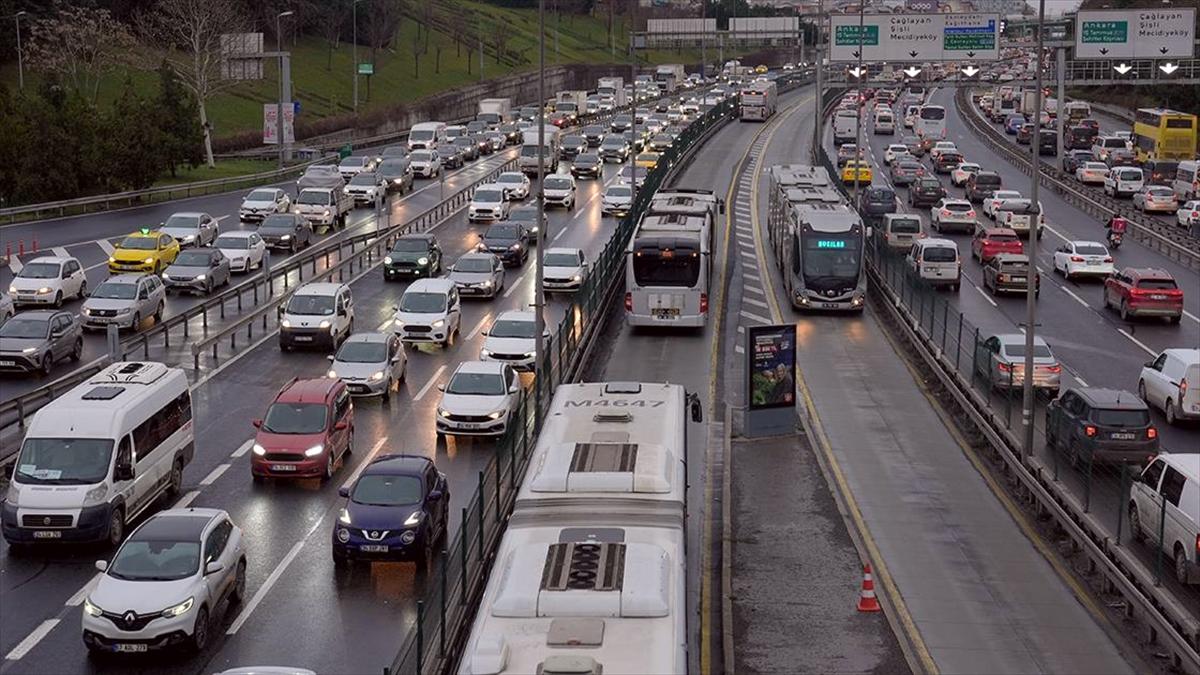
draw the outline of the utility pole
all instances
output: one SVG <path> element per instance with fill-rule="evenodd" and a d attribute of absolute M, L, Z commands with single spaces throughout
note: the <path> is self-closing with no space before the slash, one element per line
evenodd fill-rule
<path fill-rule="evenodd" d="M 544 359 L 546 354 L 545 337 L 546 329 L 544 315 L 545 295 L 543 291 L 543 255 L 544 243 L 549 242 L 548 222 L 545 218 L 544 187 L 546 154 L 545 133 L 545 41 L 544 0 L 539 0 L 538 7 L 539 29 L 539 53 L 537 135 L 539 143 L 537 172 L 538 182 L 536 201 L 538 232 L 536 242 L 534 305 L 535 309 L 535 363 L 534 372 L 536 429 L 541 426 L 541 393 L 553 369 L 545 369 Z"/>
<path fill-rule="evenodd" d="M 629 52 L 631 68 L 631 80 L 634 84 L 635 100 L 632 118 L 629 153 L 631 188 L 631 202 L 630 207 L 631 213 L 638 194 L 636 155 L 637 151 L 634 146 L 637 138 L 637 125 L 636 116 L 637 112 L 636 91 L 637 64 L 636 55 L 636 45 L 634 33 L 636 8 L 638 0 L 632 0 L 630 6 L 629 31 Z"/>
<path fill-rule="evenodd" d="M 285 156 L 284 129 L 285 101 L 285 81 L 286 77 L 285 70 L 286 60 L 283 53 L 282 46 L 281 19 L 293 14 L 293 10 L 289 10 L 278 13 L 276 18 L 277 50 L 279 54 L 279 101 L 277 105 L 277 120 L 278 166 L 281 170 L 284 166 Z"/>
<path fill-rule="evenodd" d="M 1065 150 L 1064 143 L 1064 136 L 1066 129 L 1066 122 L 1064 118 L 1065 102 L 1065 48 L 1059 47 L 1056 51 L 1056 70 L 1057 90 L 1056 119 L 1058 127 L 1057 134 L 1057 152 L 1056 157 L 1061 165 Z"/>
<path fill-rule="evenodd" d="M 863 65 L 865 8 L 866 0 L 860 0 L 860 19 L 858 37 L 858 57 L 857 67 L 858 71 L 857 98 L 856 136 L 855 157 L 851 160 L 855 162 L 854 179 L 852 186 L 852 199 L 854 208 L 858 208 L 858 190 L 861 167 L 861 163 L 865 161 L 866 154 L 863 149 L 863 116 L 865 108 L 864 84 L 866 80 Z"/>
<path fill-rule="evenodd" d="M 1026 288 L 1027 315 L 1025 326 L 1025 346 L 1022 418 L 1025 455 L 1031 457 L 1033 453 L 1034 433 L 1033 417 L 1035 391 L 1033 385 L 1034 363 L 1034 343 L 1036 327 L 1036 303 L 1038 283 L 1038 274 L 1036 264 L 1039 227 L 1042 215 L 1039 203 L 1039 194 L 1041 167 L 1039 152 L 1044 64 L 1043 59 L 1045 0 L 1039 0 L 1039 14 L 1037 44 L 1035 55 L 1036 73 L 1035 107 L 1031 148 L 1031 206 L 1035 212 L 1031 217 L 1028 248 L 1029 263 Z"/>
<path fill-rule="evenodd" d="M 707 76 L 707 49 L 707 30 L 706 26 L 707 14 L 707 4 L 708 0 L 701 0 L 701 16 L 702 20 L 701 27 L 701 71 L 702 81 L 705 81 Z"/>
<path fill-rule="evenodd" d="M 357 5 L 364 0 L 353 0 L 352 5 L 352 26 L 353 73 L 353 111 L 357 114 L 359 102 L 359 78 L 358 67 L 357 44 Z"/>
<path fill-rule="evenodd" d="M 21 41 L 20 24 L 21 17 L 28 14 L 24 9 L 15 13 L 13 16 L 16 26 L 16 41 L 18 61 L 19 85 L 19 89 L 23 90 L 24 86 L 23 67 L 23 54 Z"/>
<path fill-rule="evenodd" d="M 824 15 L 823 0 L 818 0 L 818 12 L 816 20 L 816 34 L 814 43 L 816 78 L 816 94 L 814 102 L 815 115 L 814 136 L 814 147 L 820 148 L 823 140 L 823 67 L 824 54 L 823 43 L 824 32 L 823 19 Z"/>

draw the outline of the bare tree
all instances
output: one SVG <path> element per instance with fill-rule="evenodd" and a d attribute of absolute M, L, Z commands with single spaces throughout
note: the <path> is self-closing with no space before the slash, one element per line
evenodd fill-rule
<path fill-rule="evenodd" d="M 419 79 L 419 59 L 424 49 L 422 42 L 417 36 L 410 43 L 410 45 L 414 61 L 414 79 Z"/>
<path fill-rule="evenodd" d="M 130 60 L 127 55 L 134 52 L 134 40 L 123 24 L 114 19 L 108 10 L 74 6 L 56 1 L 50 18 L 37 21 L 31 25 L 29 42 L 25 50 L 31 68 L 57 75 L 72 86 L 84 97 L 94 101 L 97 96 L 101 78 L 117 66 Z"/>
<path fill-rule="evenodd" d="M 402 4 L 397 0 L 369 0 L 366 4 L 367 14 L 364 33 L 371 50 L 371 60 L 373 65 L 377 63 L 377 54 L 378 50 L 389 45 L 401 25 L 402 13 Z"/>
<path fill-rule="evenodd" d="M 450 13 L 449 22 L 450 33 L 456 47 L 456 57 L 461 57 L 461 50 L 467 35 L 466 17 L 464 13 L 456 11 Z"/>
<path fill-rule="evenodd" d="M 492 37 L 492 44 L 496 51 L 496 60 L 497 64 L 501 63 L 504 54 L 510 37 L 510 33 L 511 29 L 506 22 L 498 19 L 491 22 L 493 30 Z"/>
<path fill-rule="evenodd" d="M 435 11 L 435 3 L 427 1 L 419 3 L 421 22 L 424 27 L 423 45 L 422 50 L 424 54 L 428 54 L 430 43 L 430 37 L 433 27 L 433 23 Z"/>
<path fill-rule="evenodd" d="M 209 167 L 216 166 L 213 157 L 211 126 L 208 120 L 206 106 L 213 95 L 234 85 L 238 80 L 222 79 L 222 35 L 245 32 L 248 24 L 241 12 L 239 0 L 158 0 L 152 12 L 139 17 L 137 23 L 147 42 L 165 50 L 164 59 L 196 98 L 200 122 L 203 129 L 206 162 Z"/>
<path fill-rule="evenodd" d="M 318 3 L 314 9 L 317 27 L 320 34 L 327 42 L 328 51 L 327 56 L 327 70 L 332 70 L 332 56 L 340 41 L 344 27 L 346 16 L 352 14 L 349 8 L 349 0 L 325 0 L 325 2 Z"/>

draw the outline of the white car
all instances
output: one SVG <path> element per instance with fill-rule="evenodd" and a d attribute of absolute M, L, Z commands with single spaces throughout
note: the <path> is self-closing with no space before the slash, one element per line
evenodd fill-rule
<path fill-rule="evenodd" d="M 1200 200 L 1193 200 L 1183 203 L 1176 212 L 1176 217 L 1178 225 L 1185 227 L 1190 227 L 1200 223 Z"/>
<path fill-rule="evenodd" d="M 529 372 L 533 370 L 535 359 L 536 317 L 532 310 L 509 310 L 500 313 L 490 327 L 482 333 L 485 338 L 480 354 L 481 360 L 507 363 L 517 370 Z M 544 329 L 543 337 L 549 337 L 549 331 Z"/>
<path fill-rule="evenodd" d="M 496 184 L 500 185 L 504 190 L 507 199 L 519 201 L 525 199 L 529 196 L 531 188 L 531 182 L 528 176 L 523 173 L 518 171 L 512 172 L 504 172 L 499 175 L 496 180 Z"/>
<path fill-rule="evenodd" d="M 438 386 L 443 395 L 436 412 L 436 435 L 440 439 L 447 435 L 486 436 L 498 436 L 504 433 L 513 414 L 519 406 L 522 395 L 522 386 L 515 370 L 506 363 L 487 361 L 467 361 L 459 364 L 447 384 Z"/>
<path fill-rule="evenodd" d="M 110 563 L 100 559 L 95 565 L 102 573 L 93 591 L 84 599 L 81 625 L 84 642 L 89 651 L 100 653 L 141 653 L 156 649 L 184 646 L 196 651 L 204 650 L 215 630 L 222 630 L 222 621 L 214 615 L 220 607 L 236 607 L 246 596 L 246 555 L 242 532 L 223 510 L 205 508 L 169 509 L 147 519 L 123 542 Z"/>
<path fill-rule="evenodd" d="M 1103 184 L 1110 171 L 1109 167 L 1102 162 L 1084 162 L 1075 169 L 1075 177 L 1081 184 Z"/>
<path fill-rule="evenodd" d="M 403 344 L 394 333 L 373 332 L 351 334 L 342 344 L 336 353 L 327 357 L 332 362 L 326 377 L 342 379 L 351 395 L 380 395 L 387 400 L 396 384 L 404 380 L 407 366 L 407 355 Z"/>
<path fill-rule="evenodd" d="M 909 154 L 908 146 L 904 144 L 889 144 L 884 152 L 884 164 L 890 166 L 892 162 L 896 159 L 898 155 Z"/>
<path fill-rule="evenodd" d="M 629 185 L 617 183 L 608 187 L 603 194 L 601 201 L 601 211 L 602 215 L 613 215 L 622 217 L 628 213 L 632 204 L 633 190 Z"/>
<path fill-rule="evenodd" d="M 428 178 L 438 177 L 442 170 L 442 166 L 441 159 L 435 151 L 427 150 L 414 150 L 409 156 L 410 161 L 414 174 L 419 177 Z"/>
<path fill-rule="evenodd" d="M 978 163 L 962 162 L 951 171 L 951 182 L 953 186 L 960 187 L 965 186 L 971 175 L 978 173 L 983 169 Z"/>
<path fill-rule="evenodd" d="M 172 214 L 161 226 L 159 232 L 171 236 L 179 242 L 181 248 L 193 246 L 206 246 L 215 240 L 219 233 L 219 222 L 207 213 L 190 212 Z"/>
<path fill-rule="evenodd" d="M 932 207 L 930 211 L 931 228 L 939 233 L 949 229 L 954 229 L 965 232 L 971 233 L 975 231 L 977 216 L 974 208 L 969 201 L 962 199 L 956 199 L 944 198 Z"/>
<path fill-rule="evenodd" d="M 1133 150 L 1133 135 L 1131 131 L 1112 131 L 1109 135 L 1122 139 L 1125 143 L 1126 150 Z"/>
<path fill-rule="evenodd" d="M 475 191 L 468 208 L 468 222 L 474 223 L 481 222 L 492 222 L 504 220 L 508 218 L 510 208 L 506 189 L 498 184 L 489 184 L 478 187 Z"/>
<path fill-rule="evenodd" d="M 1178 202 L 1173 190 L 1169 187 L 1157 185 L 1148 185 L 1132 196 L 1133 207 L 1140 209 L 1145 213 L 1158 212 L 1172 213 L 1178 210 Z"/>
<path fill-rule="evenodd" d="M 948 141 L 937 141 L 932 147 L 929 152 L 931 159 L 935 162 L 940 154 L 943 152 L 959 152 L 955 143 Z"/>
<path fill-rule="evenodd" d="M 245 221 L 261 220 L 271 214 L 288 212 L 291 207 L 291 198 L 284 190 L 276 188 L 260 188 L 252 191 L 244 198 L 239 210 L 239 220 Z"/>
<path fill-rule="evenodd" d="M 358 174 L 367 171 L 373 171 L 377 163 L 375 158 L 370 156 L 350 156 L 342 159 L 338 166 L 338 170 L 344 180 L 348 181 Z"/>
<path fill-rule="evenodd" d="M 25 264 L 13 278 L 8 289 L 8 294 L 14 305 L 51 305 L 57 308 L 62 306 L 64 300 L 71 298 L 84 299 L 87 294 L 87 279 L 79 261 L 73 257 L 48 256 L 39 258 Z"/>
<path fill-rule="evenodd" d="M 230 272 L 248 272 L 262 267 L 267 245 L 255 231 L 231 231 L 222 234 L 214 241 L 213 247 L 220 251 L 230 260 Z"/>
<path fill-rule="evenodd" d="M 589 265 L 582 250 L 575 248 L 548 248 L 543 254 L 543 290 L 548 293 L 552 291 L 576 291 L 581 288 L 587 276 Z"/>
<path fill-rule="evenodd" d="M 15 314 L 15 304 L 9 295 L 5 294 L 0 294 L 0 326 Z"/>
<path fill-rule="evenodd" d="M 1081 276 L 1093 276 L 1106 277 L 1111 275 L 1115 272 L 1114 260 L 1107 248 L 1102 243 L 1091 241 L 1067 241 L 1055 250 L 1053 259 L 1054 271 L 1063 274 L 1065 278 L 1070 279 Z"/>
<path fill-rule="evenodd" d="M 1120 198 L 1124 196 L 1131 196 L 1142 190 L 1145 185 L 1145 175 L 1141 168 L 1121 166 L 1113 168 L 1104 178 L 1104 193 L 1115 198 Z"/>
<path fill-rule="evenodd" d="M 495 298 L 505 286 L 505 268 L 499 257 L 489 252 L 468 252 L 458 258 L 450 269 L 447 278 L 454 282 L 461 296 L 474 295 Z"/>
<path fill-rule="evenodd" d="M 1182 421 L 1200 419 L 1200 387 L 1194 385 L 1200 378 L 1200 349 L 1172 348 L 1164 351 L 1151 361 L 1147 362 L 1140 373 L 1138 391 L 1142 399 L 1150 406 L 1162 409 L 1170 426 Z"/>
<path fill-rule="evenodd" d="M 461 327 L 461 300 L 454 282 L 446 278 L 426 278 L 416 280 L 408 286 L 394 310 L 393 331 L 406 343 L 433 343 L 451 347 Z"/>
<path fill-rule="evenodd" d="M 1012 199 L 1021 199 L 1022 195 L 1019 191 L 1011 190 L 996 190 L 991 197 L 983 200 L 982 207 L 983 213 L 993 220 L 996 218 L 996 210 L 1004 201 Z"/>
<path fill-rule="evenodd" d="M 107 325 L 114 324 L 121 328 L 138 330 L 146 317 L 153 316 L 156 322 L 161 321 L 165 307 L 166 291 L 159 276 L 151 274 L 136 274 L 130 273 L 112 276 L 99 284 L 84 303 L 81 312 L 85 328 L 106 329 Z"/>
<path fill-rule="evenodd" d="M 576 202 L 576 187 L 575 180 L 572 176 L 563 174 L 557 174 L 544 177 L 542 189 L 546 206 L 559 205 L 569 210 L 574 209 Z M 644 174 L 647 171 L 643 169 L 640 173 Z"/>

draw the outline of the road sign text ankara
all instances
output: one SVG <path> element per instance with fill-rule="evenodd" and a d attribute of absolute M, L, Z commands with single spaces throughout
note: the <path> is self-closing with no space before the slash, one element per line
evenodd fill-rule
<path fill-rule="evenodd" d="M 1079 11 L 1076 17 L 1075 47 L 1074 56 L 1081 59 L 1171 59 L 1192 58 L 1194 50 L 1195 8 L 1165 7 L 1161 9 Z"/>

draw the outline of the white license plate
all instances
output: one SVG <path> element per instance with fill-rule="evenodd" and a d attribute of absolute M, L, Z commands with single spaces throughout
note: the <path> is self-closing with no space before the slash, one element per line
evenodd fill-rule
<path fill-rule="evenodd" d="M 1113 433 L 1109 436 L 1115 440 L 1132 440 L 1137 436 L 1133 433 Z"/>
<path fill-rule="evenodd" d="M 15 361 L 7 360 L 4 360 L 0 361 L 0 366 L 6 367 L 10 367 L 15 366 Z"/>
<path fill-rule="evenodd" d="M 471 430 L 480 428 L 482 426 L 477 423 L 456 422 L 455 424 L 458 428 L 463 429 Z"/>
<path fill-rule="evenodd" d="M 272 471 L 276 471 L 287 472 L 291 471 L 293 472 L 297 470 L 297 466 L 292 464 L 274 464 L 270 467 Z"/>
<path fill-rule="evenodd" d="M 58 539 L 62 537 L 62 531 L 45 530 L 32 532 L 35 539 Z"/>
<path fill-rule="evenodd" d="M 314 337 L 310 336 L 296 336 L 294 339 L 298 342 L 312 342 Z"/>
<path fill-rule="evenodd" d="M 1027 281 L 1026 277 L 1012 277 L 1011 276 L 1010 281 L 1016 283 L 1023 283 Z"/>
<path fill-rule="evenodd" d="M 660 308 L 658 309 L 652 309 L 652 315 L 656 318 L 678 318 L 680 311 L 678 308 Z"/>
<path fill-rule="evenodd" d="M 1165 300 L 1167 296 L 1163 295 L 1159 295 L 1158 294 L 1154 295 L 1150 295 L 1151 299 L 1156 300 Z"/>
<path fill-rule="evenodd" d="M 837 309 L 841 306 L 837 303 L 832 303 L 824 302 L 820 304 L 820 308 L 827 309 Z"/>
<path fill-rule="evenodd" d="M 148 651 L 148 645 L 142 644 L 120 643 L 114 646 L 114 652 L 131 653 L 139 653 Z"/>
<path fill-rule="evenodd" d="M 369 544 L 360 545 L 360 550 L 364 552 L 377 553 L 387 552 L 389 549 L 389 545 Z"/>

